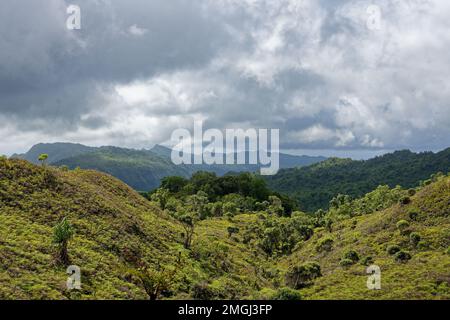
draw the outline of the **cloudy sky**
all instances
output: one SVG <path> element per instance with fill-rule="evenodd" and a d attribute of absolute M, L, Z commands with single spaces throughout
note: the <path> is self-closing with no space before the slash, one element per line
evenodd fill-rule
<path fill-rule="evenodd" d="M 192 128 L 194 119 L 203 119 L 208 128 L 280 128 L 282 149 L 305 153 L 367 156 L 393 149 L 439 150 L 450 146 L 450 1 L 446 0 L 208 0 L 33 0 L 2 0 L 0 6 L 0 154 L 23 152 L 36 143 L 66 141 L 95 145 L 114 145 L 144 149 L 169 139 L 174 128 Z M 67 30 L 67 8 L 71 3 L 81 7 L 81 30 Z"/>

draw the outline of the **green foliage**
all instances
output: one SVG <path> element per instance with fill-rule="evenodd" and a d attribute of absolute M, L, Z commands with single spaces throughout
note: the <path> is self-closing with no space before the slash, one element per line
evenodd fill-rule
<path fill-rule="evenodd" d="M 38 161 L 42 163 L 41 164 L 44 166 L 45 165 L 48 158 L 48 154 L 40 154 L 38 158 Z"/>
<path fill-rule="evenodd" d="M 181 192 L 184 187 L 188 184 L 188 180 L 183 177 L 175 176 L 168 176 L 170 177 L 165 177 L 161 180 L 161 184 L 160 188 L 165 189 L 171 192 L 172 193 L 176 193 Z"/>
<path fill-rule="evenodd" d="M 393 255 L 400 251 L 402 249 L 397 245 L 391 245 L 387 247 L 387 253 L 391 255 Z"/>
<path fill-rule="evenodd" d="M 374 263 L 374 260 L 372 256 L 367 256 L 361 259 L 361 264 L 365 266 L 368 266 Z"/>
<path fill-rule="evenodd" d="M 302 298 L 300 292 L 297 290 L 292 289 L 288 287 L 282 287 L 284 288 L 280 288 L 272 298 L 274 300 L 289 300 L 291 301 L 302 300 Z"/>
<path fill-rule="evenodd" d="M 54 227 L 53 236 L 53 243 L 57 245 L 58 249 L 57 256 L 57 262 L 66 265 L 70 263 L 68 252 L 68 244 L 69 240 L 73 237 L 74 231 L 72 227 L 66 218 L 65 218 Z"/>
<path fill-rule="evenodd" d="M 419 214 L 418 210 L 414 209 L 411 209 L 408 213 L 408 217 L 413 221 L 417 221 L 419 216 Z"/>
<path fill-rule="evenodd" d="M 400 198 L 399 201 L 400 204 L 405 205 L 409 204 L 411 201 L 410 197 L 408 196 L 404 196 Z"/>
<path fill-rule="evenodd" d="M 312 284 L 313 280 L 322 276 L 320 264 L 313 262 L 308 262 L 303 264 L 291 266 L 286 274 L 285 279 L 286 285 L 294 289 L 300 289 L 304 287 Z"/>
<path fill-rule="evenodd" d="M 420 234 L 419 234 L 415 232 L 414 232 L 410 234 L 410 242 L 414 247 L 418 247 L 417 246 L 421 240 L 421 238 Z"/>
<path fill-rule="evenodd" d="M 348 267 L 354 264 L 355 262 L 353 260 L 344 258 L 345 259 L 341 259 L 339 263 L 340 265 L 340 266 L 344 267 Z"/>
<path fill-rule="evenodd" d="M 170 194 L 168 190 L 166 189 L 161 188 L 154 191 L 150 196 L 150 200 L 156 202 L 162 210 L 165 210 L 167 203 L 170 197 Z"/>
<path fill-rule="evenodd" d="M 358 262 L 360 258 L 357 252 L 353 250 L 349 250 L 347 251 L 346 251 L 343 257 L 343 259 L 347 259 L 352 261 L 354 263 Z"/>
<path fill-rule="evenodd" d="M 236 227 L 229 227 L 227 228 L 228 236 L 230 237 L 234 234 L 235 234 L 239 233 L 240 229 Z"/>
<path fill-rule="evenodd" d="M 395 254 L 395 260 L 398 262 L 406 262 L 412 258 L 410 254 L 408 252 L 401 250 L 396 253 Z"/>
<path fill-rule="evenodd" d="M 327 237 L 319 240 L 316 246 L 316 251 L 319 252 L 327 252 L 331 251 L 333 247 L 334 241 L 332 238 Z"/>
<path fill-rule="evenodd" d="M 223 210 L 214 210 L 213 216 L 222 215 L 233 216 L 239 212 L 247 212 L 263 210 L 267 210 L 273 214 L 289 216 L 297 207 L 295 201 L 284 195 L 272 192 L 267 188 L 266 183 L 261 177 L 249 173 L 231 174 L 219 177 L 214 173 L 200 171 L 193 174 L 190 180 L 179 177 L 166 177 L 162 179 L 160 189 L 165 189 L 169 191 L 171 195 L 180 200 L 185 201 L 191 196 L 201 194 L 207 198 L 207 203 L 223 203 Z"/>
<path fill-rule="evenodd" d="M 402 234 L 406 232 L 410 225 L 408 221 L 404 220 L 401 220 L 397 222 L 396 226 L 397 228 Z"/>
<path fill-rule="evenodd" d="M 417 186 L 419 181 L 426 179 L 438 171 L 450 172 L 450 148 L 438 153 L 427 152 L 423 153 L 413 153 L 409 151 L 400 151 L 363 161 L 356 161 L 349 159 L 343 159 L 331 158 L 323 162 L 306 167 L 280 170 L 277 175 L 266 177 L 269 187 L 280 192 L 287 194 L 295 198 L 303 211 L 314 212 L 319 209 L 328 209 L 330 201 L 339 194 L 345 194 L 355 198 L 360 197 L 381 185 L 386 185 L 394 189 L 398 184 L 404 188 L 412 188 Z"/>

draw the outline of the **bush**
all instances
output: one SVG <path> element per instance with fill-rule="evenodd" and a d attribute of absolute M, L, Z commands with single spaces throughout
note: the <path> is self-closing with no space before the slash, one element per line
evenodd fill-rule
<path fill-rule="evenodd" d="M 351 262 L 355 263 L 359 261 L 359 256 L 357 252 L 353 250 L 348 250 L 344 255 L 343 259 L 347 259 L 353 261 Z"/>
<path fill-rule="evenodd" d="M 404 196 L 400 198 L 399 203 L 402 205 L 406 205 L 410 203 L 411 201 L 410 197 L 406 196 Z"/>
<path fill-rule="evenodd" d="M 420 213 L 416 210 L 412 210 L 410 211 L 409 211 L 408 215 L 411 220 L 413 221 L 417 221 L 419 214 Z"/>
<path fill-rule="evenodd" d="M 415 247 L 418 245 L 421 240 L 421 238 L 420 234 L 414 232 L 410 234 L 410 240 L 411 244 Z"/>
<path fill-rule="evenodd" d="M 280 288 L 277 292 L 272 298 L 274 300 L 301 300 L 301 294 L 296 290 L 286 287 L 282 288 Z"/>
<path fill-rule="evenodd" d="M 409 253 L 402 250 L 399 250 L 395 255 L 395 260 L 398 262 L 405 262 L 411 259 L 411 255 Z"/>
<path fill-rule="evenodd" d="M 344 258 L 345 259 L 341 259 L 340 264 L 339 262 L 340 266 L 344 267 L 348 267 L 354 264 L 354 261 L 353 260 Z"/>
<path fill-rule="evenodd" d="M 391 255 L 393 255 L 400 251 L 401 250 L 399 246 L 397 245 L 391 245 L 387 247 L 387 253 Z"/>
<path fill-rule="evenodd" d="M 417 245 L 417 249 L 421 250 L 425 250 L 429 248 L 429 243 L 425 241 L 420 241 Z"/>
<path fill-rule="evenodd" d="M 321 269 L 320 265 L 314 262 L 310 262 L 297 266 L 291 266 L 288 272 L 285 277 L 286 285 L 294 289 L 300 289 L 311 284 L 313 280 L 317 278 L 322 276 Z"/>
<path fill-rule="evenodd" d="M 319 252 L 327 251 L 327 252 L 331 251 L 333 246 L 334 240 L 330 238 L 322 238 L 324 239 L 320 239 L 316 247 L 316 251 Z"/>
<path fill-rule="evenodd" d="M 405 220 L 401 220 L 399 221 L 398 221 L 396 225 L 398 230 L 403 234 L 407 230 L 409 226 L 409 222 Z"/>
<path fill-rule="evenodd" d="M 215 299 L 217 295 L 214 289 L 210 287 L 211 286 L 204 282 L 197 284 L 193 286 L 191 295 L 194 299 L 199 300 L 211 300 Z"/>
<path fill-rule="evenodd" d="M 368 266 L 374 263 L 373 257 L 369 256 L 365 257 L 364 257 L 361 262 L 362 265 L 367 266 Z"/>
<path fill-rule="evenodd" d="M 410 196 L 414 196 L 416 194 L 416 190 L 414 189 L 409 189 L 408 192 L 409 197 Z"/>

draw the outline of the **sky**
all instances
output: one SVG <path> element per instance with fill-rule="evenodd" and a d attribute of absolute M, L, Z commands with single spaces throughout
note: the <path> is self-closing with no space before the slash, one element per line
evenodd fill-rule
<path fill-rule="evenodd" d="M 446 0 L 176 0 L 70 0 L 2 0 L 0 4 L 0 154 L 23 152 L 39 142 L 76 142 L 93 146 L 108 145 L 135 148 L 149 148 L 154 144 L 168 141 L 172 132 L 179 128 L 191 129 L 195 120 L 203 119 L 205 128 L 257 128 L 280 129 L 280 148 L 295 153 L 366 157 L 393 150 L 403 149 L 435 151 L 450 147 L 450 1 Z M 65 24 L 69 16 L 66 10 L 71 3 L 81 8 L 81 30 L 69 30 Z"/>

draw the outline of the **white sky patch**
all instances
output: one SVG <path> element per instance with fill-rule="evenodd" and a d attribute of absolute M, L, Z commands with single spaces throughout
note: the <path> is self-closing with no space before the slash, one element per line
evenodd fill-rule
<path fill-rule="evenodd" d="M 133 25 L 128 28 L 129 35 L 130 34 L 134 36 L 139 37 L 143 36 L 148 33 L 148 31 L 147 29 L 138 27 L 136 24 Z"/>

